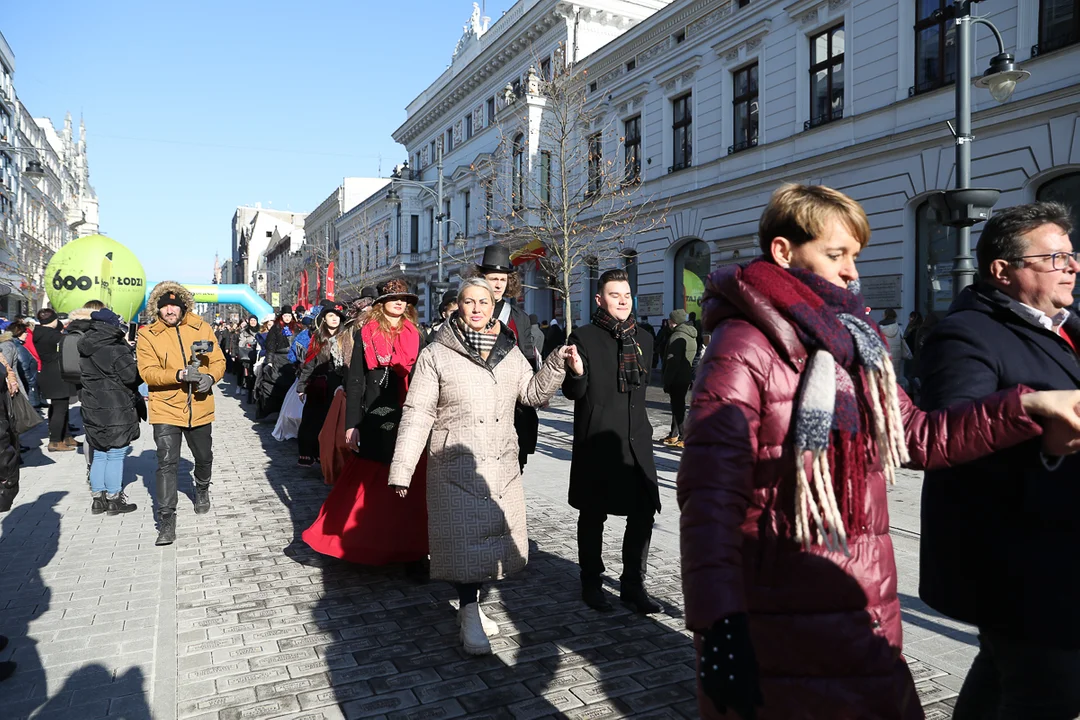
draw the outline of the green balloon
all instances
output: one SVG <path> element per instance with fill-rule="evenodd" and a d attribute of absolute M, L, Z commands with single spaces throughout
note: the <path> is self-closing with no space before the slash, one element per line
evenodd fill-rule
<path fill-rule="evenodd" d="M 129 321 L 139 312 L 145 300 L 146 283 L 144 270 L 138 259 L 127 247 L 108 237 L 101 235 L 92 235 L 79 238 L 63 246 L 51 259 L 46 269 L 45 284 L 51 306 L 59 312 L 69 313 L 93 299 L 102 301 L 112 310 Z"/>

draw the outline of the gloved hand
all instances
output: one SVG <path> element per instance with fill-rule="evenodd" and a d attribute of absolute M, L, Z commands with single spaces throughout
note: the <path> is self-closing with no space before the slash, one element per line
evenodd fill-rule
<path fill-rule="evenodd" d="M 198 373 L 196 392 L 203 394 L 211 392 L 214 385 L 214 380 L 212 376 L 206 374 Z"/>
<path fill-rule="evenodd" d="M 741 613 L 720 620 L 703 635 L 702 654 L 699 671 L 699 679 L 703 691 L 712 701 L 720 713 L 726 713 L 729 707 L 745 720 L 754 720 L 756 716 L 756 707 L 762 705 L 764 701 L 760 688 L 757 662 L 750 636 L 747 616 Z"/>
<path fill-rule="evenodd" d="M 192 383 L 200 382 L 200 376 L 202 375 L 199 365 L 196 363 L 192 363 L 185 367 L 181 375 L 181 382 Z"/>

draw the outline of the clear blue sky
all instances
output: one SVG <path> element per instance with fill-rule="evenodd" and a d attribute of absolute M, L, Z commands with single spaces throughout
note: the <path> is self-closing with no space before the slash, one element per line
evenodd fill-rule
<path fill-rule="evenodd" d="M 66 111 L 87 124 L 91 181 L 100 199 L 102 232 L 129 246 L 139 256 L 150 279 L 209 282 L 215 253 L 229 257 L 231 217 L 237 205 L 261 203 L 266 207 L 310 212 L 347 176 L 377 176 L 381 154 L 383 176 L 407 156 L 389 135 L 405 120 L 404 108 L 445 69 L 472 9 L 472 0 L 307 0 L 195 0 L 176 4 L 141 0 L 55 0 L 51 2 L 4 2 L 0 28 L 16 55 L 15 89 L 34 117 L 49 116 L 60 130 Z M 486 0 L 486 11 L 494 23 L 513 0 Z"/>

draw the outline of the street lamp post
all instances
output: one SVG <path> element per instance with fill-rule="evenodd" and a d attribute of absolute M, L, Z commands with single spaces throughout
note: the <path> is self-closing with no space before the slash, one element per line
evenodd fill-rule
<path fill-rule="evenodd" d="M 956 23 L 957 43 L 957 72 L 955 88 L 956 114 L 955 127 L 949 124 L 955 138 L 956 189 L 937 193 L 929 198 L 932 208 L 937 212 L 939 221 L 944 225 L 955 228 L 957 232 L 957 252 L 952 268 L 954 298 L 974 281 L 975 267 L 971 251 L 971 226 L 987 219 L 1001 192 L 995 188 L 971 188 L 971 144 L 974 138 L 971 132 L 971 56 L 973 44 L 973 25 L 982 24 L 990 28 L 997 42 L 999 53 L 992 58 L 989 69 L 974 82 L 975 86 L 988 89 L 992 97 L 999 102 L 1005 102 L 1011 97 L 1016 84 L 1030 76 L 1029 72 L 1016 67 L 1013 55 L 1006 52 L 1001 34 L 989 20 L 971 15 L 971 6 L 981 0 L 958 0 L 943 11 L 938 11 Z"/>

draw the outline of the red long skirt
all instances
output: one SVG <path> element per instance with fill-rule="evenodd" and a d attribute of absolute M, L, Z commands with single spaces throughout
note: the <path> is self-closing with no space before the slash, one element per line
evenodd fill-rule
<path fill-rule="evenodd" d="M 360 457 L 350 452 L 350 457 L 324 503 L 316 520 L 302 535 L 303 540 L 317 552 L 354 563 L 374 566 L 423 560 L 428 554 L 428 536 L 426 494 L 427 453 L 422 456 L 414 473 L 407 497 L 401 498 L 387 484 L 390 466 Z"/>

